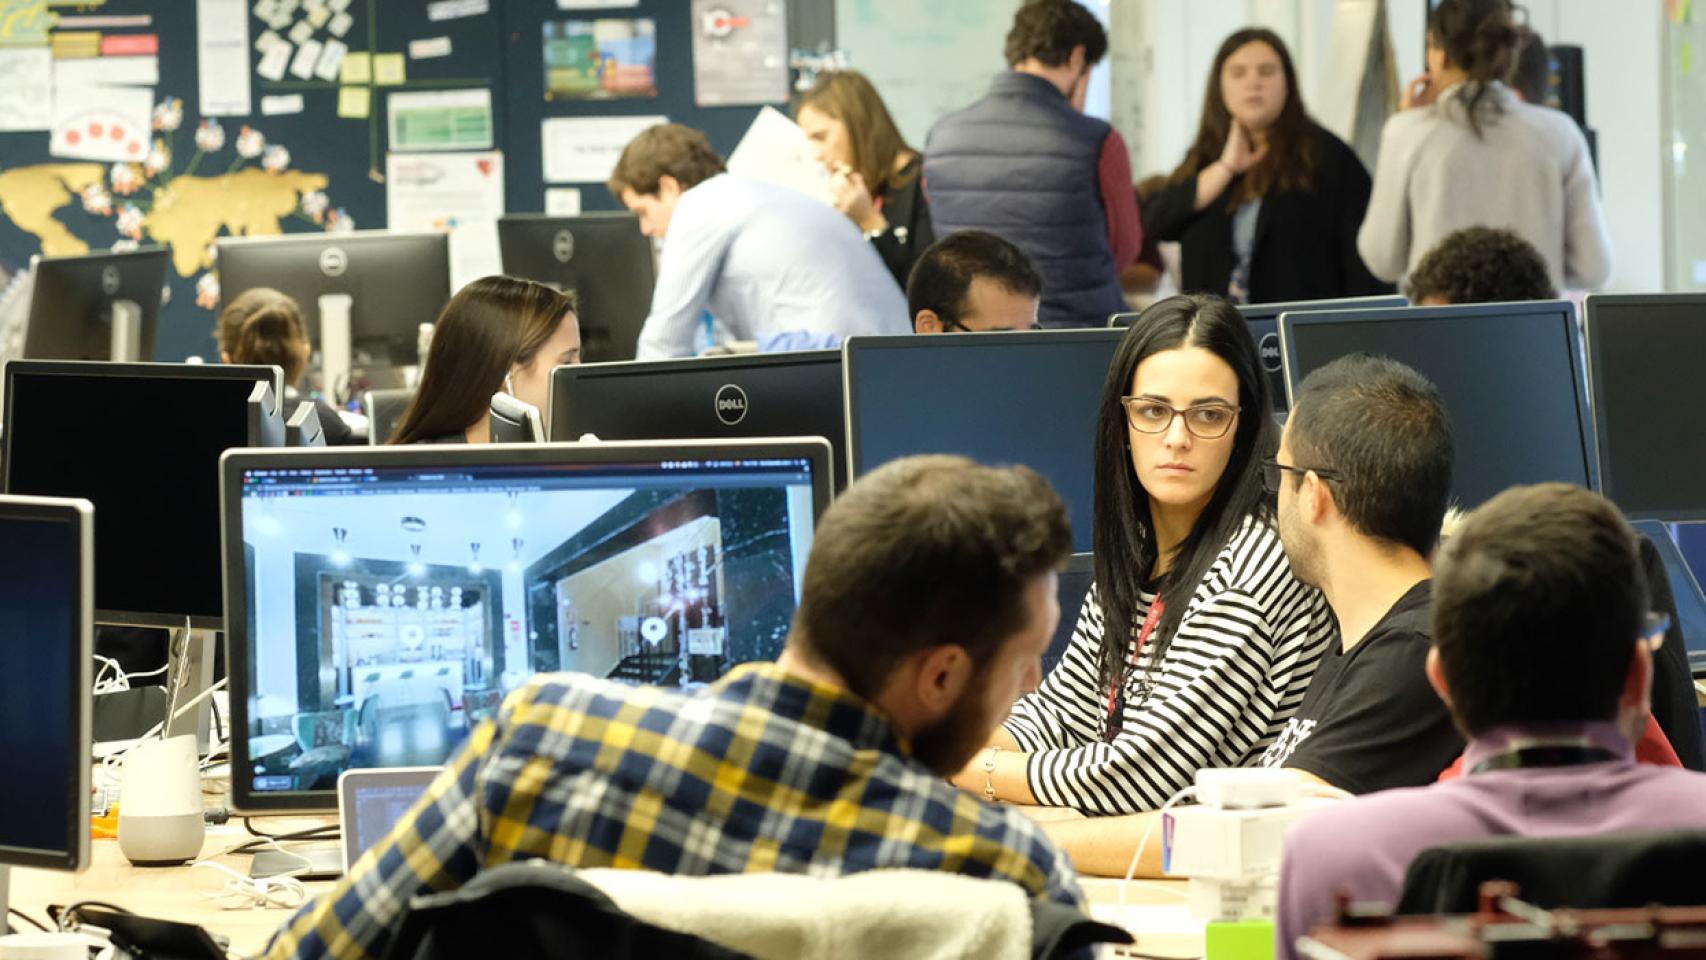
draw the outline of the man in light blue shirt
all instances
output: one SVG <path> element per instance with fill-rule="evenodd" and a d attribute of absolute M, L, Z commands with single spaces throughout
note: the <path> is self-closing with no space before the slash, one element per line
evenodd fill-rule
<path fill-rule="evenodd" d="M 700 132 L 674 123 L 648 128 L 626 147 L 608 184 L 612 192 L 638 217 L 643 234 L 665 240 L 651 308 L 637 346 L 639 360 L 692 356 L 707 310 L 714 316 L 717 340 L 764 340 L 778 333 L 799 331 L 845 335 L 910 333 L 906 300 L 883 263 L 850 220 L 829 205 L 791 189 L 726 174 L 723 161 Z"/>

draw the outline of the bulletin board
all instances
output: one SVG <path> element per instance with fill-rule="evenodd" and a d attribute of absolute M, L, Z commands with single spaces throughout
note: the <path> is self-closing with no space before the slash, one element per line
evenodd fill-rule
<path fill-rule="evenodd" d="M 552 119 L 660 116 L 705 130 L 719 151 L 731 150 L 759 108 L 757 104 L 703 106 L 696 99 L 693 52 L 697 0 L 274 0 L 296 10 L 289 27 L 307 19 L 307 8 L 327 5 L 350 19 L 322 18 L 303 41 L 320 44 L 321 55 L 300 75 L 264 77 L 265 0 L 243 0 L 249 113 L 203 118 L 198 14 L 206 0 L 0 0 L 0 89 L 13 90 L 12 108 L 28 107 L 29 50 L 102 57 L 151 50 L 157 75 L 133 77 L 149 90 L 154 105 L 134 162 L 97 161 L 56 156 L 51 129 L 7 129 L 6 116 L 22 116 L 10 109 L 0 92 L 0 283 L 26 266 L 35 253 L 77 254 L 136 244 L 169 243 L 174 249 L 155 360 L 177 360 L 193 355 L 213 358 L 212 331 L 218 296 L 211 249 L 218 236 L 368 229 L 389 226 L 388 200 L 396 201 L 386 158 L 393 149 L 392 96 L 401 95 L 412 104 L 398 132 L 415 145 L 464 147 L 477 140 L 482 121 L 497 162 L 468 167 L 501 178 L 502 213 L 545 210 L 545 187 L 577 191 L 584 210 L 616 209 L 602 179 L 546 185 L 542 125 Z M 655 27 L 655 96 L 584 100 L 546 94 L 545 24 L 587 19 L 651 19 Z M 833 43 L 833 0 L 785 0 L 789 48 L 825 49 Z M 211 86 L 226 97 L 239 88 L 241 77 L 220 73 Z M 736 11 L 762 8 L 769 0 L 726 0 L 713 6 Z M 323 53 L 334 39 L 349 50 L 334 67 Z M 273 31 L 293 43 L 291 67 L 305 43 L 290 39 L 288 30 Z M 489 102 L 489 122 L 466 104 Z M 52 17 L 89 18 L 57 28 Z M 109 64 L 85 65 L 93 74 L 112 73 Z M 409 157 L 448 158 L 450 153 L 407 153 Z M 366 74 L 352 69 L 366 54 Z"/>

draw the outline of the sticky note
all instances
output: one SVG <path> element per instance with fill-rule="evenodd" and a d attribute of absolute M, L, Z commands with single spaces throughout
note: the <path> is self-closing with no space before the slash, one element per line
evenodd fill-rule
<path fill-rule="evenodd" d="M 301 44 L 307 41 L 314 33 L 314 27 L 306 21 L 298 21 L 290 30 L 288 36 L 293 43 Z"/>
<path fill-rule="evenodd" d="M 400 53 L 380 53 L 373 56 L 373 72 L 375 84 L 391 86 L 400 85 L 406 82 L 406 69 L 404 55 Z"/>
<path fill-rule="evenodd" d="M 341 12 L 332 17 L 327 28 L 334 36 L 341 38 L 345 36 L 353 25 L 354 19 L 352 15 L 347 12 Z"/>
<path fill-rule="evenodd" d="M 311 9 L 306 12 L 306 22 L 310 23 L 316 30 L 325 26 L 330 19 L 332 14 L 329 10 L 322 6 Z"/>
<path fill-rule="evenodd" d="M 292 58 L 293 48 L 291 43 L 281 39 L 270 48 L 262 58 L 257 68 L 257 72 L 262 78 L 273 81 L 281 81 Z"/>
<path fill-rule="evenodd" d="M 290 73 L 300 79 L 305 80 L 311 79 L 315 68 L 322 52 L 323 46 L 319 41 L 309 40 L 301 44 L 291 62 Z"/>
<path fill-rule="evenodd" d="M 342 118 L 351 118 L 364 119 L 369 117 L 371 110 L 371 88 L 366 86 L 346 86 L 340 88 L 338 104 L 338 116 Z"/>
<path fill-rule="evenodd" d="M 340 82 L 344 84 L 367 84 L 372 80 L 371 63 L 371 54 L 365 51 L 351 51 L 345 55 L 341 65 Z"/>

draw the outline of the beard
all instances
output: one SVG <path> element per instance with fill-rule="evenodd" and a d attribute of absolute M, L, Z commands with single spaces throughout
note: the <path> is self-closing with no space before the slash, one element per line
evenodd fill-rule
<path fill-rule="evenodd" d="M 1289 512 L 1281 512 L 1278 518 L 1277 526 L 1283 548 L 1294 576 L 1299 581 L 1309 586 L 1320 587 L 1319 546 L 1309 534 L 1298 529 L 1295 521 L 1288 521 Z"/>
<path fill-rule="evenodd" d="M 950 776 L 962 770 L 987 743 L 993 728 L 985 701 L 986 689 L 981 669 L 971 688 L 958 700 L 948 714 L 934 724 L 918 732 L 912 739 L 912 753 L 915 759 L 939 776 Z"/>

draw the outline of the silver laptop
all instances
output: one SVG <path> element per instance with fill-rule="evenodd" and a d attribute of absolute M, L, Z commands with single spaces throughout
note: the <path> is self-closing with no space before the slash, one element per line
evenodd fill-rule
<path fill-rule="evenodd" d="M 386 836 L 407 811 L 414 806 L 429 785 L 445 768 L 440 766 L 349 769 L 340 774 L 337 785 L 339 818 L 342 839 L 343 869 L 346 874 L 368 849 Z"/>

